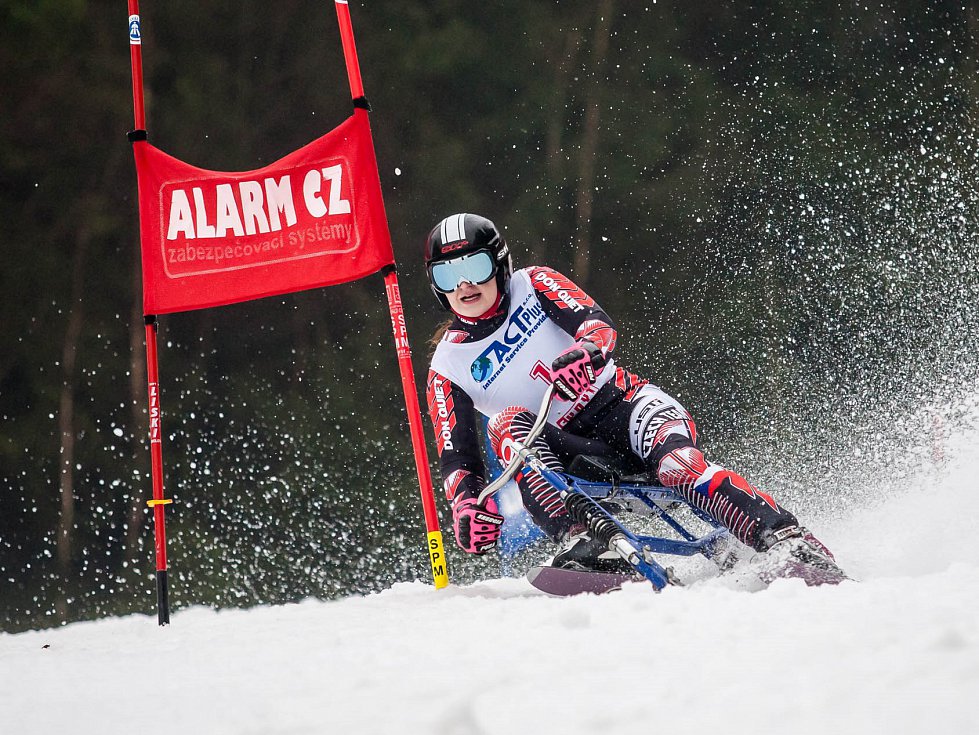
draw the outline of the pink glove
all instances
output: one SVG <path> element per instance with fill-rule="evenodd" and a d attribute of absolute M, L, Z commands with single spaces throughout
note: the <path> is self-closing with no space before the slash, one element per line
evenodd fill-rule
<path fill-rule="evenodd" d="M 557 393 L 564 400 L 573 401 L 580 397 L 595 381 L 597 376 L 605 366 L 606 360 L 599 347 L 589 340 L 581 340 L 562 353 L 552 362 L 551 379 Z"/>
<path fill-rule="evenodd" d="M 495 547 L 501 535 L 501 527 L 504 519 L 498 512 L 498 507 L 493 498 L 488 498 L 481 507 L 475 498 L 467 498 L 453 506 L 454 529 L 458 545 L 467 553 L 480 554 Z"/>

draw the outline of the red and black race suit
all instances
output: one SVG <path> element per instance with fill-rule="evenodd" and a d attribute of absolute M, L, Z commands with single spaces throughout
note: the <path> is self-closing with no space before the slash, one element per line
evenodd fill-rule
<path fill-rule="evenodd" d="M 534 447 L 540 461 L 559 472 L 576 454 L 599 454 L 638 464 L 635 469 L 655 472 L 658 480 L 726 525 L 742 542 L 759 549 L 766 548 L 772 531 L 797 524 L 795 517 L 739 475 L 704 458 L 697 445 L 697 431 L 691 415 L 670 395 L 613 364 L 617 333 L 610 318 L 593 299 L 567 278 L 549 268 L 527 268 L 514 273 L 498 313 L 488 319 L 471 321 L 457 317 L 446 330 L 432 358 L 427 387 L 428 406 L 435 433 L 446 497 L 453 504 L 478 495 L 486 483 L 476 413 L 490 417 L 489 432 L 496 455 L 506 463 L 512 442 L 523 443 L 550 379 L 550 366 L 554 358 L 583 339 L 593 342 L 607 361 L 594 380 L 575 401 L 553 400 L 544 433 Z M 560 540 L 572 531 L 570 519 L 553 489 L 534 472 L 521 472 L 516 477 L 524 505 L 536 522 L 553 540 Z"/>

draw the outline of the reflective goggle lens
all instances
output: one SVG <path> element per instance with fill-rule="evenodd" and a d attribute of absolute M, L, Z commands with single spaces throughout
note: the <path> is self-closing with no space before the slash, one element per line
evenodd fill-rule
<path fill-rule="evenodd" d="M 493 277 L 496 271 L 495 263 L 490 253 L 486 251 L 480 251 L 458 258 L 434 263 L 430 269 L 432 283 L 440 292 L 449 293 L 455 290 L 464 281 L 477 285 L 487 282 Z"/>

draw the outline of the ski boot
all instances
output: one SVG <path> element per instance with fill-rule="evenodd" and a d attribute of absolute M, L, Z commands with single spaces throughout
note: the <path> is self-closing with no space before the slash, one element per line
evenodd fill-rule
<path fill-rule="evenodd" d="M 831 551 L 807 529 L 797 526 L 791 526 L 769 533 L 767 551 L 755 557 L 759 564 L 759 576 L 766 585 L 779 578 L 802 578 L 808 586 L 816 586 L 824 584 L 838 584 L 848 578 L 836 562 Z"/>
<path fill-rule="evenodd" d="M 613 551 L 609 550 L 600 540 L 594 539 L 586 532 L 580 532 L 568 538 L 564 546 L 555 556 L 549 566 L 556 568 L 587 572 L 613 573 L 631 575 L 634 571 L 630 564 Z"/>
<path fill-rule="evenodd" d="M 548 565 L 533 567 L 527 572 L 527 578 L 534 587 L 554 596 L 567 596 L 585 593 L 600 594 L 620 589 L 624 583 L 642 579 L 629 564 L 597 539 L 593 539 L 587 532 L 570 533 L 562 548 Z"/>

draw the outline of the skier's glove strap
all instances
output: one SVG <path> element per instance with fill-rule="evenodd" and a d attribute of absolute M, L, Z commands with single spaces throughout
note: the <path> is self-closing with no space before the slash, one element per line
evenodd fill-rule
<path fill-rule="evenodd" d="M 501 535 L 501 529 L 504 519 L 498 512 L 498 506 L 492 498 L 487 498 L 482 507 L 474 497 L 462 500 L 453 506 L 454 530 L 458 545 L 468 553 L 481 554 L 495 547 Z"/>
<path fill-rule="evenodd" d="M 552 382 L 559 397 L 567 401 L 577 400 L 595 381 L 597 376 L 606 365 L 606 360 L 599 347 L 589 340 L 581 340 L 559 355 L 552 363 L 551 372 Z"/>

